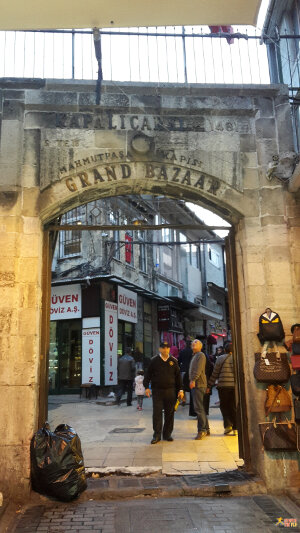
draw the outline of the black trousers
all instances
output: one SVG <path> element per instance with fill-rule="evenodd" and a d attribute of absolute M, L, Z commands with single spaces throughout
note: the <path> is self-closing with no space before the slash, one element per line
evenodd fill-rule
<path fill-rule="evenodd" d="M 235 388 L 224 387 L 218 389 L 218 391 L 220 402 L 220 408 L 223 418 L 224 428 L 231 426 L 235 430 L 237 429 L 236 422 L 236 415 L 235 392 Z"/>
<path fill-rule="evenodd" d="M 153 411 L 153 422 L 154 438 L 161 438 L 162 435 L 164 439 L 166 439 L 171 436 L 173 430 L 174 422 L 174 408 L 176 401 L 176 394 L 174 388 L 170 389 L 156 389 L 152 391 Z M 164 425 L 163 422 L 163 417 L 162 412 L 164 409 Z"/>
<path fill-rule="evenodd" d="M 116 398 L 118 403 L 120 402 L 122 396 L 125 392 L 127 389 L 127 406 L 131 405 L 132 401 L 133 385 L 133 380 L 119 380 L 118 389 L 116 394 Z"/>

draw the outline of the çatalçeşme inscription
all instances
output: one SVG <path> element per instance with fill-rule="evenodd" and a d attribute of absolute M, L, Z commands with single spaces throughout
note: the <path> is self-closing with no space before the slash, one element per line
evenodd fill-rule
<path fill-rule="evenodd" d="M 171 183 L 175 183 L 192 187 L 203 190 L 215 196 L 221 184 L 219 180 L 199 171 L 169 164 L 141 163 L 115 163 L 117 164 L 103 165 L 76 173 L 74 176 L 65 178 L 65 184 L 69 191 L 74 192 L 89 187 L 93 187 L 106 182 L 122 181 L 132 177 L 133 165 L 136 175 L 141 179 L 148 179 L 159 180 Z"/>

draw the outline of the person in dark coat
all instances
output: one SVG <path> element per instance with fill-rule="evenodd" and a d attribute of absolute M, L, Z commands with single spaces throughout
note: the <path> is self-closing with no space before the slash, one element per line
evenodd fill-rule
<path fill-rule="evenodd" d="M 167 342 L 163 342 L 160 346 L 160 355 L 153 357 L 151 360 L 144 379 L 145 393 L 149 398 L 151 394 L 149 386 L 151 382 L 152 389 L 153 411 L 153 438 L 150 444 L 155 444 L 160 441 L 162 435 L 164 440 L 173 441 L 172 433 L 174 422 L 174 409 L 177 397 L 182 400 L 184 394 L 182 387 L 182 383 L 179 366 L 176 359 L 169 356 L 170 347 Z M 162 422 L 162 411 L 164 411 L 164 425 Z"/>
<path fill-rule="evenodd" d="M 185 348 L 179 351 L 178 362 L 180 369 L 182 380 L 183 380 L 184 388 L 185 393 L 190 390 L 189 387 L 189 378 L 188 374 L 189 370 L 190 362 L 193 356 L 193 352 L 191 346 L 191 341 L 187 339 Z M 183 407 L 184 406 L 186 402 L 186 394 L 185 394 L 182 403 Z"/>
<path fill-rule="evenodd" d="M 127 391 L 127 406 L 131 406 L 132 404 L 133 381 L 135 376 L 135 362 L 132 356 L 132 352 L 131 348 L 127 348 L 124 355 L 119 358 L 118 363 L 118 389 L 116 395 L 117 404 L 120 405 L 122 395 Z"/>

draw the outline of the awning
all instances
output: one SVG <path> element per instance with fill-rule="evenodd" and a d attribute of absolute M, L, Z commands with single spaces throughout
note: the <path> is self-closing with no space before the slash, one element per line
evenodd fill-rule
<path fill-rule="evenodd" d="M 0 30 L 48 29 L 77 28 L 110 28 L 155 26 L 210 25 L 255 25 L 262 0 L 229 0 L 225 1 L 215 0 L 188 0 L 184 2 L 180 0 L 167 1 L 155 0 L 150 1 L 142 0 L 84 0 L 55 0 L 47 1 L 28 0 L 24 1 L 16 0 L 7 1 L 1 0 L 1 7 Z"/>
<path fill-rule="evenodd" d="M 190 310 L 185 312 L 185 315 L 191 320 L 195 320 L 193 321 L 200 320 L 211 318 L 217 320 L 223 320 L 223 314 L 215 312 L 206 307 L 202 305 L 199 305 L 197 309 Z"/>

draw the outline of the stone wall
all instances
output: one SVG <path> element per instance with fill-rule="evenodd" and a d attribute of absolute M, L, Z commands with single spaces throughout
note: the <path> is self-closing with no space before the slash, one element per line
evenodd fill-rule
<path fill-rule="evenodd" d="M 41 382 L 38 369 L 45 356 L 42 349 L 42 306 L 48 304 L 43 297 L 41 285 L 43 263 L 42 248 L 43 225 L 71 208 L 96 198 L 130 194 L 160 194 L 195 202 L 221 215 L 235 226 L 243 350 L 245 381 L 252 465 L 264 478 L 269 488 L 284 488 L 291 483 L 300 485 L 297 458 L 292 454 L 276 457 L 262 452 L 257 423 L 263 419 L 263 392 L 253 379 L 253 354 L 260 348 L 256 337 L 258 317 L 267 306 L 274 308 L 281 316 L 287 333 L 294 322 L 299 321 L 300 272 L 299 193 L 287 193 L 287 180 L 293 171 L 294 159 L 289 105 L 286 88 L 278 86 L 258 86 L 240 87 L 133 84 L 104 84 L 100 106 L 95 106 L 95 88 L 93 84 L 20 80 L 0 84 L 1 125 L 0 154 L 0 230 L 1 234 L 0 289 L 0 339 L 1 343 L 0 364 L 0 452 L 1 490 L 23 497 L 29 490 L 29 441 L 37 426 Z"/>

